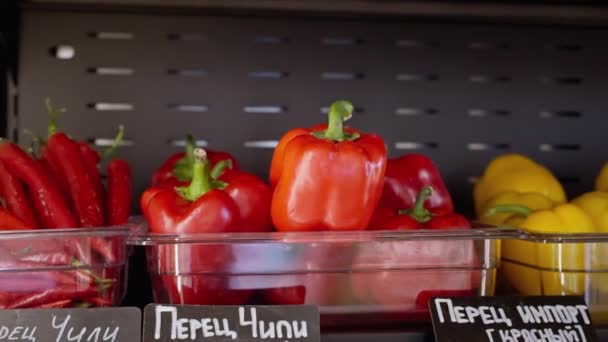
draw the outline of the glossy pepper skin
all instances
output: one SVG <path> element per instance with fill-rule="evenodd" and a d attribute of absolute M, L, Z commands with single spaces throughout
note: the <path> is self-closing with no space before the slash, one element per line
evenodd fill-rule
<path fill-rule="evenodd" d="M 154 187 L 147 190 L 143 193 L 140 201 L 142 212 L 148 223 L 151 233 L 172 234 L 186 234 L 235 231 L 238 227 L 239 219 L 239 214 L 237 205 L 227 193 L 215 187 L 210 176 L 209 162 L 204 150 L 196 149 L 194 154 L 199 154 L 194 164 L 195 176 L 188 187 L 180 188 L 176 190 L 165 187 Z"/>
<path fill-rule="evenodd" d="M 351 117 L 354 105 L 346 101 L 337 101 L 329 107 L 329 123 L 326 130 L 315 130 L 297 129 L 288 133 L 281 140 L 273 155 L 271 166 L 271 182 L 276 182 L 271 205 L 271 215 L 274 226 L 280 231 L 347 230 L 361 230 L 367 227 L 381 194 L 387 158 L 384 141 L 376 135 L 360 133 L 352 130 L 344 130 L 343 121 Z"/>
<path fill-rule="evenodd" d="M 100 189 L 94 182 L 94 177 L 89 173 L 89 169 L 86 162 L 80 153 L 80 149 L 77 144 L 64 133 L 59 132 L 52 135 L 49 139 L 47 146 L 50 152 L 56 159 L 61 161 L 59 164 L 60 171 L 65 175 L 69 191 L 71 195 L 71 203 L 78 219 L 81 227 L 100 227 L 104 225 L 103 201 L 103 197 L 99 190 Z"/>
<path fill-rule="evenodd" d="M 219 184 L 223 189 L 233 200 L 239 209 L 240 223 L 236 231 L 251 232 L 268 232 L 272 230 L 272 224 L 270 216 L 270 208 L 272 196 L 272 192 L 267 184 L 259 178 L 252 174 L 233 169 L 223 170 L 217 167 L 212 170 L 212 176 L 216 177 Z M 221 175 L 213 175 L 213 171 L 220 174 Z M 221 165 L 221 162 L 215 165 Z"/>
<path fill-rule="evenodd" d="M 585 291 L 585 272 L 587 259 L 585 244 L 568 242 L 560 243 L 531 242 L 522 240 L 508 239 L 502 241 L 502 256 L 504 273 L 512 285 L 526 295 L 582 295 Z M 518 215 L 512 217 L 505 223 L 531 233 L 546 234 L 560 234 L 564 235 L 580 233 L 596 233 L 592 218 L 580 208 L 573 204 L 566 203 L 557 205 L 553 208 L 534 211 L 524 206 L 518 205 L 500 207 L 500 211 L 505 212 L 509 210 Z"/>
<path fill-rule="evenodd" d="M 233 232 L 241 231 L 256 232 L 271 231 L 271 224 L 269 212 L 270 208 L 271 192 L 268 186 L 259 178 L 251 174 L 236 170 L 226 170 L 230 162 L 229 160 L 220 161 L 211 171 L 209 161 L 205 158 L 205 162 L 198 160 L 194 165 L 195 172 L 201 174 L 186 187 L 182 187 L 180 195 L 173 189 L 165 186 L 149 188 L 142 196 L 141 201 L 142 209 L 146 218 L 163 214 L 163 209 L 157 212 L 156 203 L 150 202 L 160 195 L 163 198 L 174 198 L 178 206 L 171 209 L 175 211 L 188 210 L 200 211 L 201 218 L 197 219 L 184 217 L 188 222 L 192 221 L 192 227 L 183 226 L 179 223 L 157 225 L 149 221 L 151 232 L 180 234 L 178 233 Z M 213 198 L 215 201 L 202 201 L 208 205 L 215 205 L 217 209 L 209 208 L 205 210 L 196 209 L 196 203 L 206 197 Z M 189 208 L 187 198 L 198 198 L 189 209 L 178 209 L 183 205 Z M 210 223 L 207 228 L 204 220 L 213 220 L 216 215 L 221 222 Z M 204 194 L 202 196 L 188 195 L 187 191 Z M 151 210 L 156 213 L 149 215 L 145 215 Z M 223 209 L 218 203 L 226 203 Z M 161 221 L 172 221 L 169 217 Z M 206 153 L 199 149 L 197 153 Z M 221 223 L 225 221 L 230 224 Z"/>
<path fill-rule="evenodd" d="M 502 212 L 496 209 L 497 206 L 522 205 L 534 211 L 553 208 L 555 204 L 551 199 L 544 195 L 539 193 L 521 193 L 513 191 L 507 191 L 496 196 L 487 202 L 482 210 L 483 214 L 479 218 L 480 222 L 491 225 L 501 225 L 507 222 L 513 215 L 517 215 L 510 211 Z"/>
<path fill-rule="evenodd" d="M 562 186 L 555 176 L 548 169 L 528 158 L 519 154 L 504 154 L 493 160 L 487 167 L 483 175 L 476 183 L 474 189 L 474 199 L 476 214 L 478 217 L 483 215 L 483 209 L 487 201 L 500 194 L 506 191 L 514 191 L 522 193 L 538 193 L 544 195 L 557 204 L 566 202 L 566 197 L 565 192 Z"/>
<path fill-rule="evenodd" d="M 399 230 L 422 229 L 463 229 L 471 227 L 470 222 L 463 216 L 453 212 L 450 212 L 443 215 L 433 215 L 431 211 L 425 208 L 425 203 L 432 195 L 432 187 L 423 187 L 417 195 L 414 205 L 406 209 L 395 210 L 391 208 L 381 207 L 376 210 L 369 226 L 369 230 Z"/>
<path fill-rule="evenodd" d="M 192 166 L 194 162 L 194 156 L 193 152 L 195 148 L 195 143 L 193 135 L 188 135 L 186 139 L 186 151 L 174 154 L 167 159 L 154 173 L 152 179 L 152 186 L 159 186 L 163 185 L 172 186 L 179 186 L 189 182 L 192 177 Z M 213 168 L 219 161 L 226 160 L 230 160 L 229 168 L 234 169 L 239 169 L 235 158 L 226 152 L 218 151 L 206 150 L 207 157 Z"/>
<path fill-rule="evenodd" d="M 30 198 L 33 206 L 42 226 L 46 228 L 69 228 L 78 227 L 77 222 L 73 216 L 67 203 L 57 185 L 45 171 L 40 164 L 30 157 L 15 144 L 4 141 L 0 142 L 0 159 L 9 171 L 21 180 L 30 190 Z"/>
<path fill-rule="evenodd" d="M 608 191 L 608 162 L 604 164 L 595 180 L 595 190 L 602 191 Z"/>
<path fill-rule="evenodd" d="M 129 164 L 125 160 L 116 159 L 109 162 L 107 168 L 107 191 L 106 198 L 107 222 L 110 226 L 126 224 L 129 218 L 131 209 L 131 190 L 132 186 L 131 171 Z"/>
<path fill-rule="evenodd" d="M 236 232 L 242 229 L 243 222 L 239 206 L 240 199 L 231 198 L 230 186 L 248 186 L 251 179 L 242 179 L 239 185 L 238 175 L 233 175 L 234 179 L 220 181 L 211 177 L 210 163 L 203 149 L 194 149 L 195 161 L 193 165 L 192 180 L 187 187 L 172 189 L 165 186 L 153 187 L 145 191 L 141 198 L 141 207 L 152 234 L 191 234 L 221 232 Z M 249 297 L 252 291 L 230 290 L 225 277 L 204 274 L 210 272 L 218 272 L 226 267 L 232 258 L 231 249 L 226 246 L 194 244 L 183 246 L 172 245 L 162 246 L 158 251 L 158 266 L 168 275 L 163 275 L 160 280 L 164 289 L 164 293 L 172 303 L 191 304 L 243 304 Z M 183 275 L 174 275 L 176 266 Z M 188 259 L 188 264 L 182 261 Z"/>
<path fill-rule="evenodd" d="M 384 187 L 379 206 L 383 207 L 396 209 L 409 208 L 413 207 L 417 197 L 423 187 L 431 186 L 432 190 L 432 195 L 424 202 L 424 207 L 429 210 L 432 214 L 441 215 L 452 213 L 454 208 L 451 196 L 440 174 L 438 169 L 432 160 L 420 154 L 408 154 L 395 159 L 388 159 L 384 182 Z"/>
<path fill-rule="evenodd" d="M 1 161 L 0 163 L 0 194 L 8 211 L 26 225 L 32 228 L 40 227 L 38 221 L 34 212 L 31 208 L 31 204 L 26 190 L 20 180 L 7 169 Z"/>
<path fill-rule="evenodd" d="M 586 193 L 572 200 L 571 203 L 577 206 L 587 213 L 592 220 L 596 228 L 600 232 L 608 232 L 608 192 L 598 191 Z"/>
<path fill-rule="evenodd" d="M 22 230 L 33 229 L 37 226 L 33 226 L 25 222 L 4 208 L 0 207 L 0 230 Z"/>

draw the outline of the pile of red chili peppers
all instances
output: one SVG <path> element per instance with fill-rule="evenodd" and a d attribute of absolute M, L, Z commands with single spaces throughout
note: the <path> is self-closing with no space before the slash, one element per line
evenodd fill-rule
<path fill-rule="evenodd" d="M 12 142 L 5 140 L 0 141 L 0 195 L 3 204 L 0 208 L 0 230 L 17 230 L 85 228 L 97 228 L 126 224 L 131 212 L 131 172 L 129 164 L 124 160 L 112 158 L 125 132 L 122 126 L 113 145 L 102 155 L 87 143 L 70 138 L 66 133 L 57 130 L 56 119 L 57 111 L 46 101 L 51 117 L 47 139 L 38 139 L 35 147 L 28 153 Z M 0 241 L 0 270 L 39 269 L 56 266 L 72 266 L 71 270 L 29 272 L 4 274 L 0 272 L 0 308 L 46 308 L 104 306 L 111 305 L 121 275 L 111 267 L 92 270 L 88 265 L 111 265 L 116 262 L 120 252 L 112 241 L 105 238 L 91 236 L 71 239 L 37 239 Z M 107 180 L 104 185 L 99 169 L 103 158 L 111 158 L 107 163 Z"/>

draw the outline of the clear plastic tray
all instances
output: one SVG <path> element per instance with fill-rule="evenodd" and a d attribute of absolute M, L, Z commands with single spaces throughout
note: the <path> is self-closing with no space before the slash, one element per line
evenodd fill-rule
<path fill-rule="evenodd" d="M 497 253 L 498 239 L 513 235 L 510 230 L 488 229 L 430 231 L 371 231 L 349 232 L 272 233 L 206 234 L 184 236 L 166 235 L 147 235 L 144 228 L 131 238 L 133 244 L 146 246 L 148 269 L 151 276 L 155 301 L 160 303 L 213 305 L 262 304 L 312 304 L 319 305 L 323 326 L 402 324 L 429 321 L 427 298 L 434 295 L 493 295 L 499 257 Z"/>
<path fill-rule="evenodd" d="M 130 230 L 128 226 L 112 228 L 32 230 L 24 231 L 0 231 L 0 309 L 35 308 L 98 307 L 119 305 L 122 300 L 126 286 L 126 269 L 128 258 L 127 240 Z"/>
<path fill-rule="evenodd" d="M 583 296 L 589 306 L 595 324 L 608 325 L 608 234 L 570 234 L 566 235 L 521 233 L 518 239 L 510 239 L 502 241 L 502 257 L 500 273 L 501 287 L 523 295 L 546 295 L 550 296 L 569 295 Z"/>

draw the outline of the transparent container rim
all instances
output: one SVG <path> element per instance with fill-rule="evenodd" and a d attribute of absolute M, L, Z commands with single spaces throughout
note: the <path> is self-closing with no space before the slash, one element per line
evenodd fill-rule
<path fill-rule="evenodd" d="M 518 239 L 538 243 L 608 243 L 608 232 L 604 233 L 600 232 L 588 233 L 572 233 L 568 234 L 550 233 L 541 233 L 520 231 Z"/>
<path fill-rule="evenodd" d="M 90 237 L 119 237 L 121 236 L 128 237 L 133 229 L 132 225 L 126 224 L 128 225 L 123 225 L 108 227 L 75 228 L 42 229 L 20 230 L 16 230 L 0 231 L 0 241 L 6 240 L 29 239 L 40 239 L 63 238 L 74 238 L 81 237 L 85 238 Z"/>
<path fill-rule="evenodd" d="M 513 228 L 477 227 L 470 229 L 424 230 L 398 231 L 392 230 L 380 231 L 329 231 L 295 232 L 231 233 L 170 234 L 149 234 L 147 225 L 143 223 L 135 228 L 128 240 L 130 245 L 151 246 L 164 244 L 187 243 L 205 243 L 209 244 L 226 243 L 294 243 L 363 242 L 425 240 L 496 240 L 508 238 L 517 238 L 519 231 Z"/>

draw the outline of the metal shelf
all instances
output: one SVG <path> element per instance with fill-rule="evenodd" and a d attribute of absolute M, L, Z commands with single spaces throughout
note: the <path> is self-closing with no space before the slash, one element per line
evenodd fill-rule
<path fill-rule="evenodd" d="M 28 6 L 80 9 L 79 8 L 94 6 L 101 10 L 112 10 L 133 12 L 152 11 L 172 14 L 184 11 L 193 14 L 199 10 L 207 14 L 214 11 L 242 12 L 246 14 L 259 13 L 270 14 L 274 12 L 280 15 L 285 13 L 321 16 L 351 16 L 360 17 L 365 16 L 441 18 L 467 20 L 478 20 L 494 22 L 515 22 L 593 26 L 606 26 L 608 22 L 608 7 L 605 2 L 593 1 L 575 2 L 538 0 L 527 2 L 514 0 L 508 1 L 458 1 L 384 0 L 380 1 L 366 0 L 309 0 L 305 1 L 265 0 L 177 0 L 173 1 L 153 0 L 26 0 L 21 2 Z"/>

